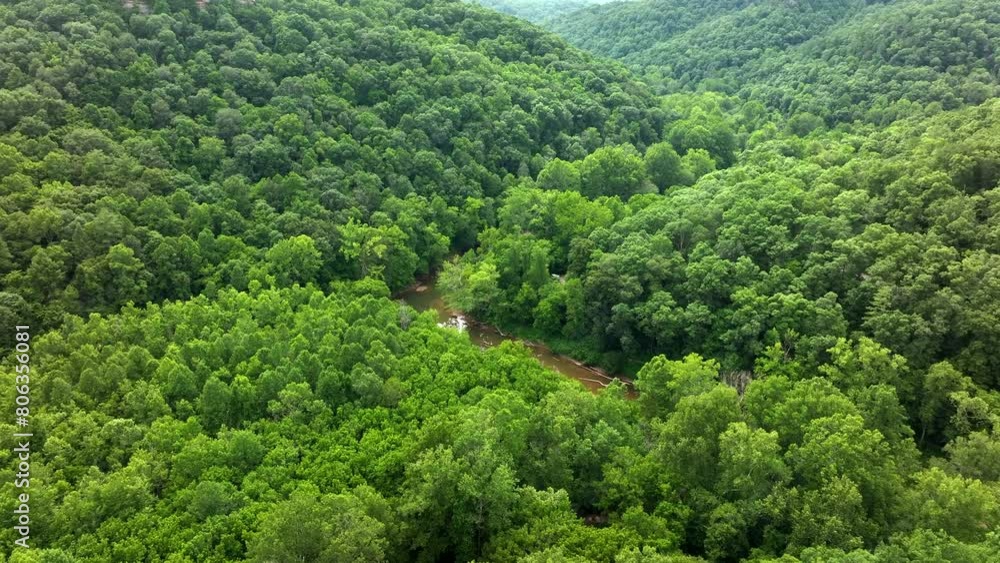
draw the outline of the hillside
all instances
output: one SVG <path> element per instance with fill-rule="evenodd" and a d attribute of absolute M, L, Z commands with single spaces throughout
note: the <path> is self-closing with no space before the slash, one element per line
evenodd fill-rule
<path fill-rule="evenodd" d="M 0 219 L 0 316 L 50 328 L 66 313 L 113 312 L 125 303 L 182 299 L 229 285 L 244 290 L 252 280 L 287 285 L 383 272 L 394 290 L 436 267 L 452 248 L 469 247 L 510 175 L 536 175 L 548 157 L 580 158 L 606 142 L 645 145 L 657 141 L 666 117 L 650 94 L 618 68 L 596 63 L 552 36 L 514 20 L 457 2 L 433 2 L 417 10 L 386 1 L 352 8 L 317 0 L 278 10 L 255 4 L 214 5 L 162 13 L 123 12 L 102 1 L 90 4 L 22 2 L 0 8 L 4 28 L 0 59 L 4 87 L 0 92 Z"/>
<path fill-rule="evenodd" d="M 702 2 L 687 0 L 640 0 L 626 3 L 617 2 L 595 6 L 572 12 L 546 22 L 546 26 L 572 43 L 588 51 L 615 58 L 621 58 L 633 53 L 641 52 L 670 37 L 727 14 L 737 12 L 754 5 L 753 0 L 711 0 Z"/>
<path fill-rule="evenodd" d="M 857 2 L 645 0 L 585 8 L 572 17 L 575 41 L 623 62 L 587 53 L 531 23 L 459 0 L 156 0 L 24 0 L 0 4 L 0 323 L 2 428 L 13 441 L 0 457 L 0 494 L 12 517 L 0 533 L 0 563 L 602 562 L 643 563 L 991 561 L 1000 548 L 1000 249 L 1000 113 L 993 56 L 999 8 L 983 0 Z M 436 311 L 419 312 L 402 298 L 434 284 L 449 311 L 507 336 L 493 343 L 440 324 Z M 549 349 L 582 370 L 605 368 L 610 386 L 593 392 L 538 362 L 534 350 Z"/>
<path fill-rule="evenodd" d="M 949 0 L 935 3 L 922 0 L 806 2 L 766 1 L 757 3 L 697 2 L 646 0 L 626 5 L 611 4 L 575 12 L 550 23 L 550 27 L 574 43 L 595 52 L 620 59 L 645 75 L 658 91 L 719 90 L 758 100 L 787 114 L 806 112 L 824 117 L 828 123 L 862 120 L 885 124 L 935 103 L 948 110 L 964 104 L 977 104 L 998 93 L 998 69 L 994 54 L 1000 32 L 995 3 L 987 1 Z"/>

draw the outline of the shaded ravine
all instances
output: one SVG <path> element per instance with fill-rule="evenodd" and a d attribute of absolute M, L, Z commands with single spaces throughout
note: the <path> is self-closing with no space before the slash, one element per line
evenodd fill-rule
<path fill-rule="evenodd" d="M 602 370 L 584 364 L 572 358 L 555 353 L 545 345 L 507 335 L 491 325 L 477 321 L 460 312 L 448 307 L 435 285 L 434 278 L 413 286 L 398 294 L 396 298 L 409 305 L 420 312 L 432 310 L 438 314 L 439 325 L 468 333 L 471 341 L 482 347 L 494 347 L 505 341 L 519 342 L 528 347 L 541 364 L 565 376 L 579 381 L 589 389 L 595 392 L 606 387 L 618 378 L 625 383 L 629 390 L 630 395 L 635 394 L 632 381 L 622 376 L 610 375 Z"/>

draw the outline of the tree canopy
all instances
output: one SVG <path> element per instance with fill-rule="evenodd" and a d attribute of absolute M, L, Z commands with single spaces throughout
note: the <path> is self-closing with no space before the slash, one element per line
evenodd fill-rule
<path fill-rule="evenodd" d="M 509 0 L 483 3 L 543 23 L 593 55 L 534 25 L 462 0 L 155 0 L 21 0 L 0 5 L 0 373 L 9 382 L 30 381 L 31 550 L 15 547 L 16 529 L 0 527 L 0 563 L 373 562 L 612 562 L 616 563 L 993 561 L 1000 548 L 1000 162 L 996 60 L 1000 7 L 987 0 L 806 1 L 640 0 L 576 8 L 588 1 Z M 496 345 L 478 341 L 403 300 L 435 283 L 451 310 L 510 335 Z M 596 393 L 542 365 L 533 355 L 539 348 L 569 355 L 579 368 L 613 381 Z M 17 500 L 20 459 L 8 448 L 0 464 L 3 499 Z M 29 328 L 30 374 L 12 351 L 15 325 Z M 3 385 L 0 402 L 14 405 L 18 386 Z"/>

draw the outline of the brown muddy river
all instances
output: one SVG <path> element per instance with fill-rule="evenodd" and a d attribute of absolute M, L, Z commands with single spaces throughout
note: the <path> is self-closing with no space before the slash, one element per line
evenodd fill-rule
<path fill-rule="evenodd" d="M 482 347 L 494 347 L 505 341 L 520 342 L 529 348 L 542 365 L 554 370 L 565 376 L 579 381 L 588 388 L 595 392 L 609 385 L 616 377 L 605 373 L 598 369 L 587 366 L 569 357 L 553 353 L 548 347 L 503 334 L 493 326 L 473 321 L 460 312 L 450 309 L 445 303 L 432 280 L 424 284 L 413 287 L 400 294 L 398 298 L 420 312 L 430 310 L 437 312 L 439 325 L 468 333 L 472 342 Z M 622 377 L 630 389 L 631 382 Z"/>

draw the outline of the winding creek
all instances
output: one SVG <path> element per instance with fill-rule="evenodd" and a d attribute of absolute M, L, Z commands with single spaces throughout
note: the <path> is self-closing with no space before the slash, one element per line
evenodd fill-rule
<path fill-rule="evenodd" d="M 610 375 L 597 368 L 591 367 L 566 356 L 554 353 L 545 345 L 506 335 L 493 326 L 478 322 L 457 311 L 449 308 L 445 303 L 442 296 L 435 286 L 435 280 L 431 279 L 425 283 L 414 286 L 399 294 L 397 298 L 420 312 L 431 310 L 437 313 L 440 325 L 468 333 L 471 341 L 482 347 L 494 347 L 505 341 L 514 341 L 522 343 L 530 349 L 541 364 L 554 370 L 565 376 L 579 381 L 589 389 L 595 392 L 606 387 L 616 379 L 620 379 L 626 383 L 630 390 L 630 395 L 634 393 L 631 381 L 624 377 Z"/>

